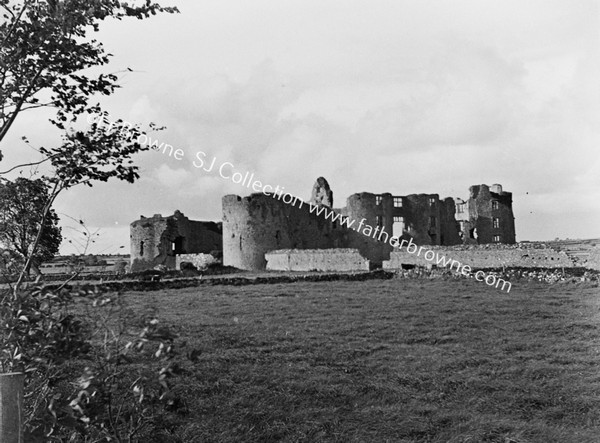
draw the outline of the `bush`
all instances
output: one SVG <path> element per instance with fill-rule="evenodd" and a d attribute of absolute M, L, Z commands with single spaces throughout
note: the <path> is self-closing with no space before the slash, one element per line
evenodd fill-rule
<path fill-rule="evenodd" d="M 27 442 L 132 441 L 144 440 L 154 432 L 153 417 L 174 406 L 177 402 L 170 388 L 170 379 L 178 373 L 178 366 L 173 363 L 175 334 L 167 327 L 161 325 L 155 316 L 142 318 L 137 329 L 127 326 L 135 323 L 124 307 L 120 294 L 90 290 L 73 295 L 66 290 L 52 292 L 37 288 L 14 295 L 5 291 L 0 302 L 0 368 L 5 372 L 20 371 L 26 373 L 25 400 L 25 433 Z"/>

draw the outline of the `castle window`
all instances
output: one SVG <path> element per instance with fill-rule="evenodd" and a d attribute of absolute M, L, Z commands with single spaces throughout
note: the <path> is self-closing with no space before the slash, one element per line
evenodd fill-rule
<path fill-rule="evenodd" d="M 436 218 L 435 216 L 431 216 L 430 219 L 430 227 L 436 227 Z"/>
<path fill-rule="evenodd" d="M 404 233 L 405 228 L 404 217 L 400 216 L 394 216 L 393 219 L 392 231 L 393 233 L 392 235 L 397 238 L 401 238 Z"/>
<path fill-rule="evenodd" d="M 376 223 L 378 227 L 382 227 L 383 225 L 383 220 L 382 216 L 376 216 Z"/>
<path fill-rule="evenodd" d="M 459 213 L 464 213 L 464 206 L 466 205 L 462 204 L 458 204 L 456 207 L 456 212 Z"/>
<path fill-rule="evenodd" d="M 434 197 L 429 197 L 429 205 L 432 206 L 435 204 L 436 200 Z"/>
<path fill-rule="evenodd" d="M 495 235 L 494 237 L 493 235 L 493 242 L 498 243 L 500 242 L 500 237 L 499 235 Z"/>
<path fill-rule="evenodd" d="M 393 201 L 394 207 L 401 207 L 403 206 L 402 197 L 393 197 Z"/>
<path fill-rule="evenodd" d="M 381 195 L 377 195 L 376 198 L 376 205 L 381 205 L 382 201 L 382 197 Z"/>
<path fill-rule="evenodd" d="M 144 243 L 142 240 L 140 243 L 140 255 L 143 256 L 144 254 Z"/>
<path fill-rule="evenodd" d="M 495 210 L 499 209 L 499 206 L 498 201 L 494 200 L 492 202 L 492 209 Z"/>
<path fill-rule="evenodd" d="M 500 219 L 498 218 L 494 218 L 493 221 L 493 228 L 497 228 L 496 229 L 500 227 Z"/>
<path fill-rule="evenodd" d="M 175 255 L 177 254 L 181 254 L 185 253 L 184 248 L 184 238 L 180 236 L 177 236 L 171 244 L 172 253 Z"/>

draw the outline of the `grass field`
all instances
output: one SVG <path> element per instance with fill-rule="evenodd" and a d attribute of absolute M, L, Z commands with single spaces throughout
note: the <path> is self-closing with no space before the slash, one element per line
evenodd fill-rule
<path fill-rule="evenodd" d="M 199 288 L 126 294 L 126 303 L 138 313 L 158 311 L 158 317 L 180 335 L 177 343 L 187 342 L 180 350 L 182 355 L 194 347 L 202 350 L 199 359 L 181 379 L 175 390 L 183 398 L 183 407 L 163 421 L 164 433 L 155 437 L 162 442 L 317 441 L 366 442 L 600 442 L 600 289 L 594 284 L 541 284 L 518 281 L 509 295 L 473 281 L 391 280 L 384 281 L 307 283 L 245 286 L 210 286 Z"/>

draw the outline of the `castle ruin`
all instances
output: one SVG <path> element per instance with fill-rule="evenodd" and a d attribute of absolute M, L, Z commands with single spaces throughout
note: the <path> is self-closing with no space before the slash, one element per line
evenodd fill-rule
<path fill-rule="evenodd" d="M 130 224 L 131 252 L 131 270 L 135 272 L 153 268 L 159 264 L 175 270 L 177 255 L 222 252 L 224 265 L 246 270 L 265 270 L 267 263 L 265 256 L 268 251 L 337 249 L 358 252 L 374 267 L 381 267 L 395 249 L 392 239 L 411 240 L 418 245 L 445 246 L 494 243 L 515 244 L 515 229 L 511 192 L 505 192 L 499 184 L 470 186 L 468 199 L 454 198 L 440 199 L 438 194 L 413 194 L 400 196 L 389 193 L 376 194 L 365 192 L 353 194 L 347 199 L 345 208 L 333 208 L 333 193 L 326 179 L 319 176 L 314 186 L 309 201 L 305 202 L 290 195 L 255 193 L 245 197 L 227 195 L 222 198 L 223 222 L 199 221 L 191 220 L 178 210 L 171 216 L 142 217 Z M 376 235 L 369 235 L 373 229 Z"/>
<path fill-rule="evenodd" d="M 160 213 L 148 218 L 143 216 L 130 224 L 131 271 L 135 272 L 153 268 L 158 265 L 162 265 L 170 269 L 176 269 L 176 258 L 177 254 L 196 253 L 209 253 L 215 251 L 222 251 L 222 224 L 210 221 L 195 221 L 188 218 L 177 209 L 173 215 L 164 217 Z"/>
<path fill-rule="evenodd" d="M 223 249 L 224 265 L 250 270 L 261 270 L 266 268 L 265 254 L 270 251 L 286 249 L 319 249 L 342 248 L 356 249 L 376 267 L 381 266 L 384 260 L 388 260 L 394 248 L 388 240 L 392 236 L 401 239 L 411 239 L 415 244 L 448 246 L 462 244 L 515 243 L 515 231 L 511 192 L 504 192 L 500 184 L 471 186 L 468 200 L 448 198 L 441 200 L 438 194 L 414 194 L 403 196 L 396 196 L 389 193 L 377 194 L 362 192 L 348 197 L 346 207 L 333 210 L 333 194 L 326 180 L 321 176 L 316 182 L 309 203 L 300 200 L 286 201 L 272 194 L 258 193 L 245 197 L 229 195 L 223 197 Z M 361 221 L 361 225 L 375 228 L 379 234 L 376 238 L 365 234 L 355 225 L 349 227 L 348 220 Z M 327 217 L 310 209 L 319 206 L 324 207 L 341 217 Z"/>

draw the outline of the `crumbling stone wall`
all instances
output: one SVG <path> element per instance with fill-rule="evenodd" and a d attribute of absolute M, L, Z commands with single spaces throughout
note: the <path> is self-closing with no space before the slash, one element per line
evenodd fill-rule
<path fill-rule="evenodd" d="M 573 260 L 576 265 L 590 269 L 600 270 L 600 239 L 569 239 L 561 240 L 557 239 L 546 243 L 551 247 L 557 250 L 566 252 L 565 253 Z"/>
<path fill-rule="evenodd" d="M 341 272 L 352 271 L 369 270 L 369 261 L 362 257 L 357 249 L 341 248 L 333 249 L 311 249 L 303 250 L 291 249 L 271 251 L 266 253 L 265 257 L 267 261 L 267 270 L 289 271 L 336 271 Z"/>
<path fill-rule="evenodd" d="M 256 193 L 244 198 L 236 195 L 223 196 L 223 257 L 224 265 L 249 270 L 266 269 L 265 253 L 272 250 L 285 249 L 320 249 L 340 247 L 346 243 L 345 232 L 338 224 L 309 211 L 309 203 L 299 200 L 294 204 L 260 193 Z"/>
<path fill-rule="evenodd" d="M 600 247 L 595 247 L 591 248 L 588 254 L 581 262 L 581 266 L 591 269 L 600 270 Z"/>
<path fill-rule="evenodd" d="M 364 192 L 351 195 L 345 207 L 335 211 L 355 223 L 349 228 L 340 225 L 341 219 L 334 221 L 325 218 L 324 214 L 310 213 L 309 204 L 289 196 L 288 202 L 276 195 L 254 194 L 244 198 L 233 195 L 223 197 L 223 244 L 224 264 L 244 269 L 265 269 L 266 263 L 264 255 L 268 250 L 289 249 L 310 249 L 355 248 L 375 267 L 389 259 L 394 248 L 390 245 L 390 238 L 396 233 L 400 239 L 410 239 L 418 245 L 455 245 L 463 243 L 515 243 L 514 218 L 512 211 L 512 193 L 503 192 L 500 185 L 479 185 L 470 187 L 470 198 L 465 202 L 448 198 L 440 200 L 438 194 L 412 194 L 404 196 L 395 196 L 390 193 L 378 194 Z M 313 188 L 310 203 L 331 209 L 334 195 L 324 177 L 319 177 Z M 474 232 L 478 232 L 479 239 L 471 238 Z M 394 223 L 398 232 L 394 232 Z"/>
<path fill-rule="evenodd" d="M 132 222 L 130 226 L 131 266 L 131 271 L 135 272 L 152 268 L 158 265 L 163 265 L 170 269 L 174 269 L 176 264 L 176 255 L 183 253 L 207 253 L 217 250 L 222 251 L 222 228 L 220 223 L 189 220 L 181 211 L 175 211 L 174 215 L 165 217 L 157 214 L 150 218 L 141 216 L 140 220 Z"/>
<path fill-rule="evenodd" d="M 347 201 L 347 205 L 341 212 L 357 222 L 352 226 L 355 230 L 363 218 L 363 226 L 368 225 L 374 228 L 378 226 L 383 235 L 377 235 L 378 241 L 374 241 L 366 235 L 350 235 L 348 247 L 356 248 L 374 263 L 379 264 L 388 259 L 393 248 L 386 239 L 394 234 L 394 226 L 395 220 L 402 220 L 404 227 L 401 233 L 395 232 L 400 239 L 412 239 L 416 243 L 422 245 L 451 245 L 461 243 L 458 224 L 454 216 L 455 209 L 453 199 L 440 200 L 438 194 L 412 194 L 405 196 L 394 196 L 389 193 L 379 194 L 363 193 L 352 194 Z"/>
<path fill-rule="evenodd" d="M 411 194 L 404 198 L 406 202 L 402 209 L 409 226 L 408 233 L 415 243 L 423 245 L 437 245 L 441 244 L 442 222 L 441 214 L 446 212 L 444 206 L 443 202 L 439 200 L 439 194 Z"/>
<path fill-rule="evenodd" d="M 514 244 L 516 240 L 514 217 L 512 206 L 512 193 L 503 191 L 501 185 L 495 184 L 490 187 L 482 184 L 469 187 L 470 196 L 467 202 L 457 199 L 457 207 L 460 203 L 464 209 L 461 213 L 457 213 L 457 219 L 461 223 L 464 242 L 480 244 L 495 243 Z"/>
<path fill-rule="evenodd" d="M 351 227 L 351 231 L 346 237 L 348 241 L 345 247 L 358 249 L 361 255 L 368 258 L 373 264 L 380 264 L 389 254 L 393 248 L 387 241 L 388 236 L 392 236 L 393 214 L 393 208 L 391 194 L 384 194 L 379 202 L 375 194 L 363 192 L 351 195 L 347 200 L 347 205 L 342 210 L 342 214 L 355 222 Z M 377 227 L 379 227 L 379 232 L 376 237 L 382 241 L 377 241 L 372 238 Z M 374 233 L 369 233 L 372 227 Z"/>
<path fill-rule="evenodd" d="M 443 267 L 443 262 L 437 263 L 437 257 L 444 256 L 446 260 L 454 260 L 460 263 L 460 266 L 467 265 L 473 268 L 527 267 L 536 268 L 540 267 L 551 268 L 569 268 L 574 266 L 573 262 L 566 253 L 557 251 L 551 248 L 532 247 L 531 245 L 463 245 L 451 247 L 435 246 L 425 247 L 436 252 L 436 258 L 430 261 L 424 258 L 425 248 L 420 254 L 407 252 L 406 248 L 392 252 L 390 256 L 390 260 L 383 263 L 383 269 L 397 269 L 405 265 L 414 265 L 426 267 L 434 266 Z M 453 269 L 457 268 L 459 264 L 454 264 Z"/>
<path fill-rule="evenodd" d="M 195 254 L 176 254 L 176 261 L 175 270 L 181 270 L 181 263 L 187 262 L 192 264 L 196 269 L 201 270 L 207 269 L 211 265 L 219 262 L 219 260 L 210 254 L 200 253 Z"/>
<path fill-rule="evenodd" d="M 448 197 L 441 201 L 440 214 L 440 245 L 445 245 L 449 246 L 454 245 L 458 245 L 463 243 L 460 235 L 460 225 L 456 218 L 456 209 L 455 202 L 453 198 Z"/>
<path fill-rule="evenodd" d="M 329 208 L 333 208 L 333 193 L 327 181 L 324 177 L 319 177 L 313 187 L 310 203 L 319 206 L 325 206 Z"/>
<path fill-rule="evenodd" d="M 167 258 L 167 252 L 169 248 L 166 243 L 169 237 L 175 236 L 173 223 L 169 223 L 169 218 L 156 214 L 151 218 L 147 218 L 142 215 L 140 220 L 131 223 L 130 228 L 130 250 L 131 270 L 134 272 L 145 269 L 151 268 L 157 264 L 163 264 Z"/>

